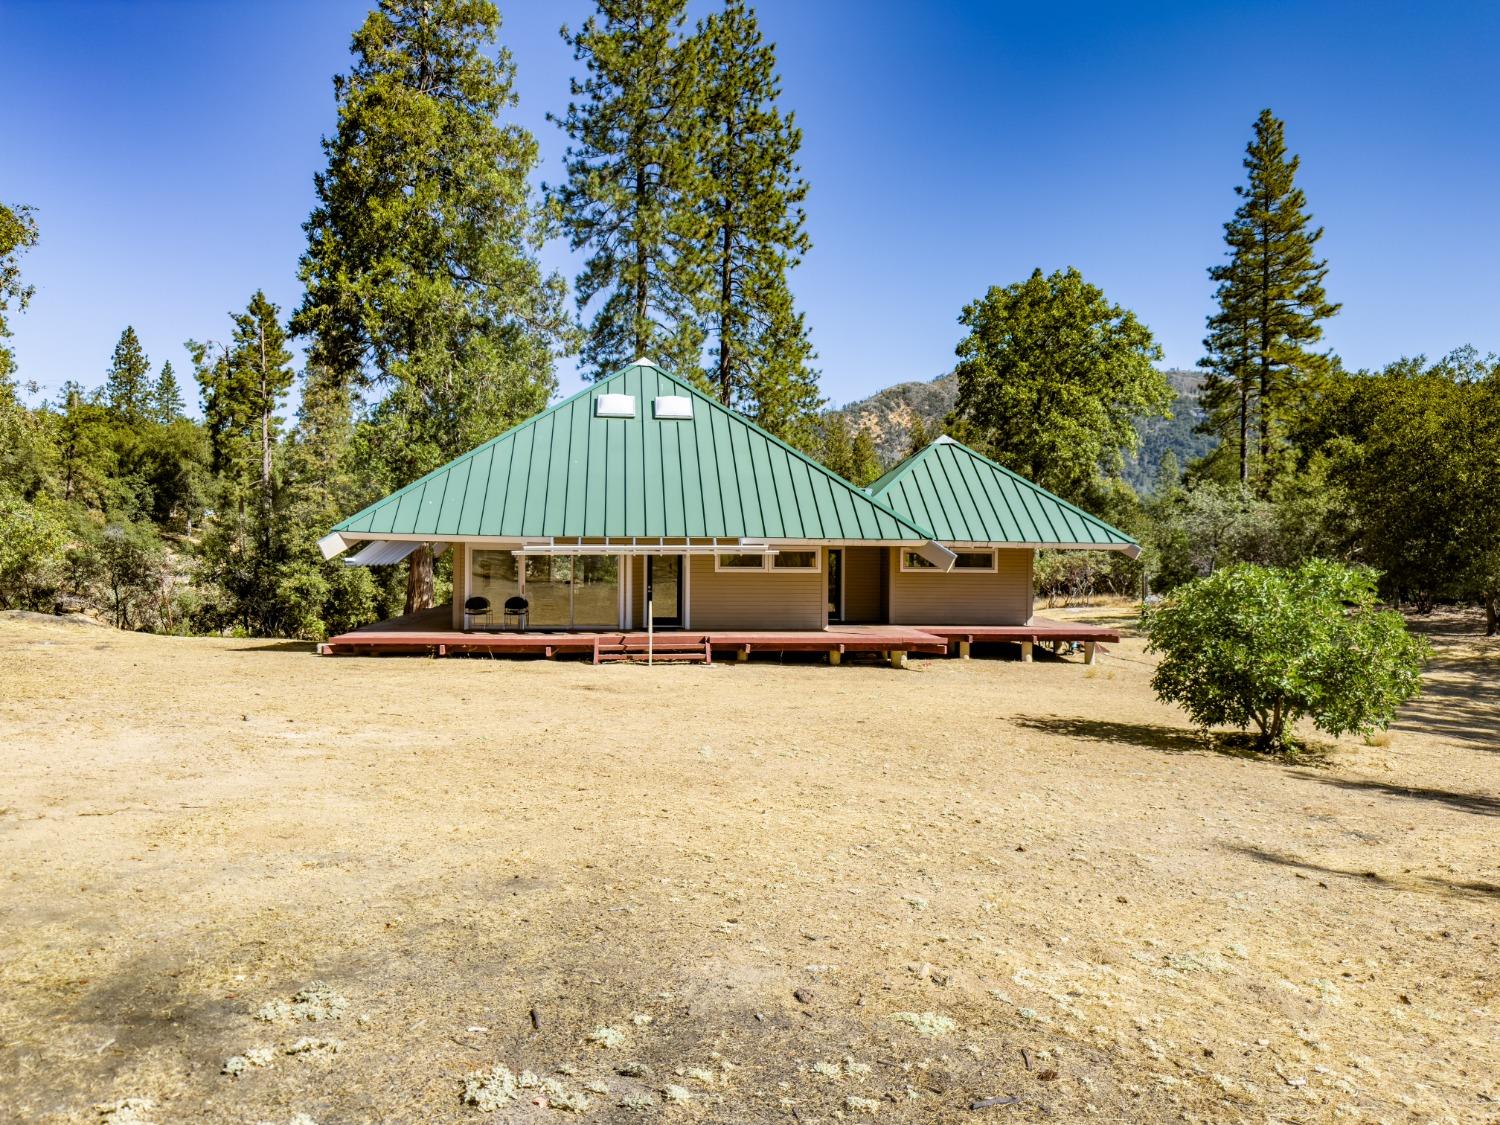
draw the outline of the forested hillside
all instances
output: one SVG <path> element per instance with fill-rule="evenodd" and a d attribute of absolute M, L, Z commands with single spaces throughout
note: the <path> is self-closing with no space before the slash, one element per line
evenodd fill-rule
<path fill-rule="evenodd" d="M 958 378 L 953 371 L 931 380 L 899 383 L 837 409 L 856 431 L 868 431 L 881 464 L 892 465 L 910 453 L 914 427 L 921 427 L 916 431 L 933 437 L 941 432 L 958 399 Z M 1136 421 L 1141 447 L 1126 459 L 1123 478 L 1137 493 L 1151 492 L 1165 454 L 1170 451 L 1182 466 L 1204 457 L 1217 443 L 1214 437 L 1197 430 L 1204 416 L 1200 403 L 1204 379 L 1202 372 L 1169 368 L 1163 373 L 1174 393 L 1171 418 L 1143 417 Z"/>

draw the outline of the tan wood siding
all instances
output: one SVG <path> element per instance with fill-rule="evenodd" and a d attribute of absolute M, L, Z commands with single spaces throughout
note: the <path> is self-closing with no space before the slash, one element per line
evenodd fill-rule
<path fill-rule="evenodd" d="M 844 623 L 879 623 L 885 621 L 884 602 L 884 563 L 887 552 L 883 547 L 844 547 Z"/>
<path fill-rule="evenodd" d="M 694 555 L 690 562 L 691 629 L 822 629 L 826 608 L 826 575 L 822 572 L 716 571 L 712 556 Z"/>
<path fill-rule="evenodd" d="M 1033 613 L 1032 549 L 1006 548 L 997 551 L 997 570 L 993 572 L 967 573 L 961 571 L 908 573 L 900 571 L 898 550 L 892 547 L 889 554 L 890 624 L 1027 624 Z"/>

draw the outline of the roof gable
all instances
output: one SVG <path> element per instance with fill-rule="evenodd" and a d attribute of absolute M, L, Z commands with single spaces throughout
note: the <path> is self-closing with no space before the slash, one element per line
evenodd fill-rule
<path fill-rule="evenodd" d="M 1129 549 L 1137 546 L 1133 538 L 959 442 L 944 435 L 895 467 L 870 486 L 869 493 L 906 517 L 931 529 L 935 538 L 946 543 L 1006 543 Z"/>
<path fill-rule="evenodd" d="M 339 523 L 333 530 L 350 534 L 526 538 L 737 538 L 925 541 L 932 537 L 917 521 L 904 516 L 695 388 L 646 361 L 636 361 Z M 602 394 L 627 394 L 635 399 L 634 417 L 596 417 L 594 402 Z M 686 396 L 692 400 L 692 418 L 676 421 L 652 416 L 656 396 Z"/>

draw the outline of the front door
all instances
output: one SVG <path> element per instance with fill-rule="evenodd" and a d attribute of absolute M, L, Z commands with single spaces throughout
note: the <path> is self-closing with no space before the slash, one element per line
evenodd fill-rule
<path fill-rule="evenodd" d="M 843 550 L 831 548 L 827 551 L 828 561 L 827 571 L 828 583 L 828 621 L 832 623 L 841 622 L 844 616 L 843 599 Z"/>
<path fill-rule="evenodd" d="M 682 556 L 669 555 L 665 556 L 646 556 L 646 601 L 647 609 L 656 628 L 676 628 L 682 625 Z"/>

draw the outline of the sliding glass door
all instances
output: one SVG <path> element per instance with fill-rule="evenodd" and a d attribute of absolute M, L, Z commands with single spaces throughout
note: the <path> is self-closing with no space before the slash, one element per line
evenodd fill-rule
<path fill-rule="evenodd" d="M 470 583 L 470 594 L 482 594 L 492 601 L 494 618 L 499 619 L 505 599 L 519 593 L 528 603 L 528 628 L 616 628 L 619 621 L 620 558 L 613 555 L 533 555 L 524 557 L 520 568 L 512 551 L 475 551 Z"/>

